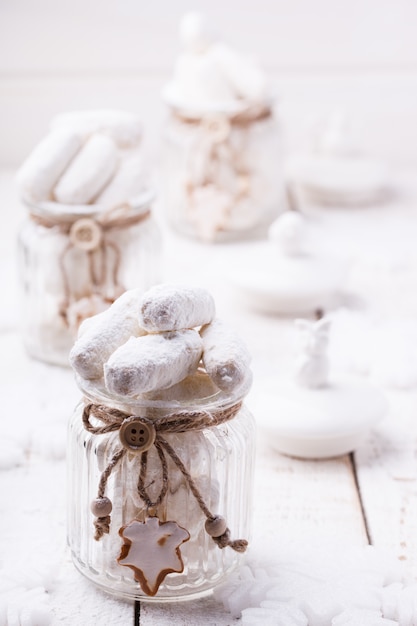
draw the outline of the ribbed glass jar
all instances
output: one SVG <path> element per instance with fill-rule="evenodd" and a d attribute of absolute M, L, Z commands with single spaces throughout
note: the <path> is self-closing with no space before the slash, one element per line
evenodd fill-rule
<path fill-rule="evenodd" d="M 92 205 L 82 206 L 63 206 L 52 202 L 35 205 L 26 203 L 28 216 L 20 231 L 18 246 L 23 336 L 26 349 L 31 356 L 54 364 L 68 365 L 68 355 L 82 320 L 104 310 L 125 290 L 136 287 L 146 289 L 160 280 L 160 266 L 161 237 L 150 211 L 154 195 L 151 191 L 143 194 L 134 206 L 103 213 Z"/>
<path fill-rule="evenodd" d="M 105 495 L 112 503 L 110 530 L 97 541 L 94 537 L 94 516 L 89 507 L 97 496 L 98 485 L 103 472 L 122 446 L 119 430 L 105 434 L 95 434 L 86 430 L 82 418 L 85 406 L 91 403 L 120 410 L 128 416 L 137 416 L 163 424 L 179 412 L 212 418 L 230 411 L 234 416 L 221 424 L 200 429 L 191 427 L 185 432 L 165 432 L 159 433 L 178 457 L 191 478 L 208 510 L 225 518 L 232 539 L 249 539 L 250 530 L 255 444 L 255 429 L 253 417 L 242 404 L 243 392 L 231 396 L 202 384 L 191 399 L 167 399 L 167 389 L 160 400 L 122 401 L 92 387 L 87 389 L 84 382 L 84 401 L 78 405 L 69 425 L 68 476 L 68 540 L 74 563 L 78 570 L 105 591 L 120 597 L 150 601 L 186 600 L 209 594 L 240 562 L 241 554 L 228 546 L 221 549 L 205 529 L 206 517 L 190 487 L 189 481 L 170 455 L 165 453 L 167 464 L 167 492 L 158 506 L 148 508 L 138 491 L 138 481 L 143 460 L 142 453 L 127 451 L 115 466 L 107 480 Z M 123 542 L 119 531 L 134 520 L 142 522 L 150 516 L 156 516 L 161 523 L 169 521 L 188 531 L 191 538 L 180 546 L 183 572 L 168 573 L 154 596 L 144 593 L 130 568 L 118 563 Z M 147 471 L 144 483 L 150 498 L 157 498 L 163 485 L 163 470 L 155 444 L 147 451 Z M 92 427 L 104 424 L 90 416 Z"/>
<path fill-rule="evenodd" d="M 183 234 L 208 242 L 246 238 L 262 233 L 284 207 L 283 150 L 280 128 L 276 117 L 269 106 L 252 108 L 238 114 L 216 111 L 194 116 L 171 106 L 165 129 L 162 150 L 161 187 L 163 209 L 171 226 Z"/>

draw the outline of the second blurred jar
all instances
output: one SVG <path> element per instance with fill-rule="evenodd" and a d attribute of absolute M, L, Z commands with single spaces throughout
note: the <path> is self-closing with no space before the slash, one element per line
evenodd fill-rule
<path fill-rule="evenodd" d="M 104 310 L 125 290 L 135 287 L 146 289 L 159 281 L 160 233 L 151 216 L 151 207 L 154 195 L 149 185 L 141 148 L 141 124 L 136 115 L 127 112 L 99 110 L 65 113 L 53 119 L 49 132 L 28 157 L 18 172 L 17 179 L 20 194 L 28 210 L 28 218 L 22 228 L 19 239 L 20 277 L 22 292 L 23 333 L 25 345 L 30 355 L 55 364 L 67 365 L 69 352 L 80 324 L 83 320 Z"/>
<path fill-rule="evenodd" d="M 159 280 L 160 233 L 151 215 L 152 192 L 147 192 L 129 209 L 120 209 L 102 214 L 98 213 L 92 207 L 73 207 L 71 212 L 62 212 L 61 207 L 52 205 L 28 205 L 28 218 L 22 228 L 19 239 L 19 263 L 22 298 L 23 331 L 25 347 L 30 355 L 45 361 L 68 366 L 68 355 L 82 320 L 105 310 L 124 290 L 136 287 L 147 289 Z"/>
<path fill-rule="evenodd" d="M 167 218 L 173 227 L 184 234 L 193 236 L 206 241 L 239 238 L 265 228 L 275 218 L 282 203 L 283 191 L 281 160 L 282 145 L 278 123 L 270 107 L 265 105 L 249 108 L 239 114 L 208 113 L 195 118 L 172 106 L 170 110 L 170 116 L 164 134 L 162 173 L 162 199 Z"/>

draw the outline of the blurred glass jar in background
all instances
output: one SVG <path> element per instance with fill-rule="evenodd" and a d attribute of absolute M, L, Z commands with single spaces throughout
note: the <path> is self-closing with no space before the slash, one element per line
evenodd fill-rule
<path fill-rule="evenodd" d="M 59 205 L 50 204 L 27 205 L 28 217 L 21 230 L 19 238 L 19 269 L 22 298 L 23 337 L 26 349 L 31 356 L 54 364 L 68 365 L 68 354 L 76 336 L 79 325 L 83 320 L 104 310 L 127 289 L 139 287 L 145 290 L 158 281 L 160 272 L 159 261 L 161 241 L 159 231 L 151 215 L 153 192 L 148 190 L 129 210 L 121 209 L 101 214 L 91 206 L 73 207 L 72 212 L 64 211 Z"/>
<path fill-rule="evenodd" d="M 151 214 L 151 207 L 154 197 L 143 163 L 141 147 L 141 124 L 134 114 L 117 111 L 82 111 L 62 114 L 52 120 L 49 132 L 24 162 L 16 177 L 21 197 L 28 210 L 28 217 L 19 235 L 19 260 L 24 342 L 30 355 L 55 364 L 67 365 L 69 352 L 80 324 L 83 320 L 104 310 L 125 290 L 135 287 L 146 289 L 159 280 L 160 234 Z"/>
<path fill-rule="evenodd" d="M 203 16 L 197 13 L 188 13 L 182 19 L 180 25 L 180 37 L 183 49 L 176 61 L 172 78 L 163 91 L 163 97 L 170 111 L 163 138 L 161 172 L 162 205 L 169 222 L 179 232 L 207 241 L 248 237 L 263 232 L 283 208 L 284 194 L 281 133 L 273 108 L 273 102 L 265 74 L 253 59 L 237 52 L 217 38 Z"/>
<path fill-rule="evenodd" d="M 273 221 L 283 203 L 283 183 L 281 175 L 282 148 L 278 123 L 270 107 L 265 104 L 231 115 L 224 112 L 207 113 L 197 117 L 193 117 L 175 107 L 171 107 L 170 116 L 165 128 L 163 144 L 161 189 L 163 206 L 168 220 L 173 227 L 184 234 L 209 242 L 218 240 L 244 237 L 264 230 Z"/>

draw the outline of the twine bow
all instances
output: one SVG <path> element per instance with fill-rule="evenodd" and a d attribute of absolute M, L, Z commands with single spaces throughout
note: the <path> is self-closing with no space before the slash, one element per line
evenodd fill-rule
<path fill-rule="evenodd" d="M 36 213 L 30 213 L 31 220 L 46 228 L 56 228 L 63 234 L 68 236 L 67 244 L 59 256 L 59 265 L 62 278 L 64 297 L 60 307 L 60 314 L 66 324 L 69 325 L 68 312 L 72 298 L 72 293 L 69 275 L 66 266 L 66 259 L 70 251 L 75 248 L 84 251 L 87 256 L 89 275 L 93 293 L 101 295 L 106 282 L 108 266 L 108 250 L 112 249 L 114 256 L 113 265 L 111 271 L 111 281 L 114 293 L 114 297 L 103 299 L 110 304 L 125 290 L 119 281 L 119 274 L 121 258 L 120 248 L 106 236 L 110 231 L 117 228 L 126 228 L 146 220 L 150 215 L 150 209 L 140 213 L 134 213 L 124 205 L 111 210 L 96 218 L 90 217 L 70 218 L 64 219 L 51 216 L 42 216 Z"/>
<path fill-rule="evenodd" d="M 230 540 L 230 529 L 226 526 L 218 536 L 213 536 L 209 529 L 212 523 L 224 518 L 212 513 L 207 506 L 198 488 L 186 467 L 173 448 L 164 437 L 163 433 L 177 433 L 200 430 L 222 424 L 234 418 L 242 406 L 242 402 L 239 402 L 226 409 L 211 412 L 183 411 L 152 420 L 144 417 L 135 417 L 128 415 L 120 410 L 90 403 L 85 406 L 82 417 L 84 428 L 89 432 L 95 435 L 99 435 L 119 431 L 132 420 L 137 420 L 151 429 L 152 437 L 151 445 L 155 446 L 161 464 L 162 476 L 162 485 L 158 495 L 153 501 L 149 495 L 145 486 L 148 460 L 148 448 L 141 451 L 139 479 L 137 485 L 138 493 L 148 509 L 154 509 L 161 504 L 168 490 L 169 482 L 167 456 L 171 458 L 174 463 L 183 475 L 201 510 L 207 518 L 206 529 L 220 549 L 229 546 L 237 552 L 244 552 L 248 544 L 246 540 Z M 101 475 L 99 483 L 97 501 L 104 499 L 108 480 L 113 470 L 127 453 L 131 446 L 127 446 L 122 442 L 123 446 L 115 452 Z M 109 533 L 111 520 L 109 514 L 97 518 L 94 523 L 96 530 L 95 539 L 99 540 L 104 534 Z M 92 426 L 90 419 L 91 415 L 104 425 Z"/>
<path fill-rule="evenodd" d="M 235 115 L 216 114 L 206 115 L 198 119 L 186 117 L 178 111 L 174 111 L 174 116 L 179 119 L 182 123 L 196 128 L 196 138 L 195 151 L 191 151 L 189 165 L 189 178 L 186 183 L 186 191 L 190 213 L 190 220 L 194 222 L 202 238 L 212 239 L 216 233 L 227 228 L 227 224 L 234 207 L 250 196 L 252 185 L 252 174 L 247 164 L 247 156 L 248 131 L 253 124 L 271 117 L 273 112 L 267 107 L 252 108 Z M 243 140 L 240 146 L 235 146 L 230 137 L 234 128 L 241 128 Z M 235 178 L 232 190 L 229 183 L 225 187 L 223 171 L 225 166 L 233 173 Z"/>

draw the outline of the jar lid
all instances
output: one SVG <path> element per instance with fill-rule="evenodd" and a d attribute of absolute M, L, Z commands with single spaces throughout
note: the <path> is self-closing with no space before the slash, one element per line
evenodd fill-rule
<path fill-rule="evenodd" d="M 266 111 L 271 111 L 274 105 L 275 97 L 271 96 L 259 101 L 252 101 L 236 99 L 228 100 L 211 100 L 202 102 L 198 101 L 192 102 L 186 100 L 178 94 L 174 84 L 169 83 L 162 91 L 162 98 L 167 105 L 176 113 L 180 116 L 192 120 L 197 120 L 209 116 L 223 116 L 231 118 L 242 116 L 253 119 L 257 118 Z"/>
<path fill-rule="evenodd" d="M 30 213 L 35 216 L 48 219 L 57 223 L 70 221 L 71 222 L 79 218 L 86 218 L 111 220 L 113 214 L 116 215 L 121 207 L 110 209 L 99 204 L 75 205 L 62 204 L 52 201 L 35 202 L 28 197 L 22 197 L 22 200 L 27 207 Z M 155 191 L 150 187 L 145 189 L 142 193 L 128 200 L 123 206 L 129 209 L 129 214 L 139 216 L 149 210 L 149 207 L 155 197 Z"/>
<path fill-rule="evenodd" d="M 185 410 L 189 411 L 193 409 L 203 410 L 213 410 L 222 407 L 226 408 L 242 400 L 249 391 L 252 384 L 252 374 L 249 370 L 243 383 L 231 393 L 221 391 L 213 382 L 204 370 L 200 369 L 195 373 L 169 388 L 143 394 L 136 397 L 127 397 L 108 392 L 103 379 L 87 380 L 76 374 L 76 381 L 84 396 L 91 402 L 100 403 L 134 413 L 140 409 Z"/>

